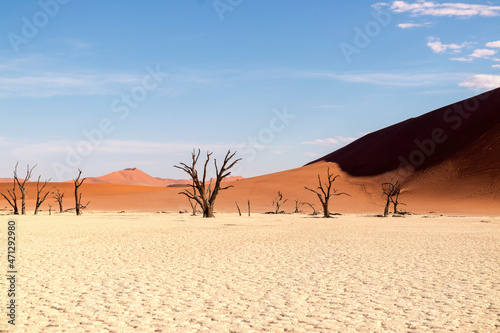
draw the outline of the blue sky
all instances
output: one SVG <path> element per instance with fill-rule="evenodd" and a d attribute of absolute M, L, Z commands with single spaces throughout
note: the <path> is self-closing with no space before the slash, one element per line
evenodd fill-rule
<path fill-rule="evenodd" d="M 172 165 L 189 160 L 192 147 L 212 151 L 221 158 L 227 149 L 237 150 L 243 159 L 235 173 L 247 177 L 294 168 L 335 150 L 365 134 L 490 89 L 500 86 L 500 1 L 396 1 L 384 3 L 373 1 L 264 1 L 230 0 L 137 1 L 55 0 L 25 1 L 4 0 L 0 4 L 0 109 L 2 113 L 0 176 L 9 177 L 17 160 L 21 165 L 39 163 L 38 173 L 54 180 L 72 179 L 80 167 L 86 176 L 96 176 L 130 167 L 137 167 L 154 176 L 169 178 L 185 178 L 184 174 Z"/>

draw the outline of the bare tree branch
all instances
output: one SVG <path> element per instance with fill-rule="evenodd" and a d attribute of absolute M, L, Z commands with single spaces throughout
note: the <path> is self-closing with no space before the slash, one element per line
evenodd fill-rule
<path fill-rule="evenodd" d="M 206 159 L 203 168 L 203 174 L 200 179 L 196 167 L 201 151 L 199 148 L 197 153 L 194 149 L 192 155 L 192 162 L 191 166 L 183 163 L 174 166 L 174 167 L 184 171 L 190 176 L 193 182 L 191 191 L 187 189 L 179 193 L 186 196 L 190 199 L 195 200 L 199 204 L 203 211 L 203 217 L 214 217 L 214 204 L 218 194 L 221 191 L 233 187 L 231 184 L 231 186 L 221 187 L 221 183 L 223 179 L 231 174 L 229 170 L 241 159 L 237 159 L 231 162 L 236 153 L 232 153 L 229 149 L 220 168 L 215 158 L 214 163 L 216 172 L 215 183 L 213 183 L 211 178 L 207 185 L 207 169 L 212 153 L 207 151 Z"/>

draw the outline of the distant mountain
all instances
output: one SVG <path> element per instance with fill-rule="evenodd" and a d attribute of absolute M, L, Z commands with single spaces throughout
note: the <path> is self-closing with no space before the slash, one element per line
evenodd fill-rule
<path fill-rule="evenodd" d="M 162 187 L 173 186 L 178 187 L 189 185 L 191 184 L 191 180 L 187 180 L 165 179 L 151 176 L 139 169 L 135 168 L 128 168 L 123 170 L 110 173 L 100 177 L 87 177 L 85 183 L 104 184 L 136 185 L 141 186 L 155 186 Z M 224 179 L 225 182 L 238 180 L 244 178 L 237 176 L 231 176 Z"/>

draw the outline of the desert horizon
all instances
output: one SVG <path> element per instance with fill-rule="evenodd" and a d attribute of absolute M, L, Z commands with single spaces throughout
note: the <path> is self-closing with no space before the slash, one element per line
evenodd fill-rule
<path fill-rule="evenodd" d="M 239 0 L 150 1 L 100 1 L 36 0 L 0 2 L 0 104 L 2 127 L 0 142 L 0 332 L 31 333 L 205 332 L 216 333 L 302 332 L 500 332 L 500 77 L 499 0 L 317 1 L 262 2 Z"/>

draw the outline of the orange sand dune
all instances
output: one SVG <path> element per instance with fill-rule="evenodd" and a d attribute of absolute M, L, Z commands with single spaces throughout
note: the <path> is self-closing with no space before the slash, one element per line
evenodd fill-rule
<path fill-rule="evenodd" d="M 334 188 L 351 195 L 332 197 L 330 211 L 344 213 L 382 213 L 384 205 L 381 188 L 381 183 L 398 180 L 402 186 L 400 201 L 407 205 L 399 208 L 422 214 L 430 212 L 438 214 L 500 215 L 500 111 L 500 88 L 489 92 L 400 123 L 370 134 L 304 167 L 258 177 L 229 182 L 234 187 L 220 193 L 214 210 L 225 212 L 237 212 L 236 201 L 246 214 L 248 199 L 253 212 L 273 211 L 272 202 L 280 190 L 288 201 L 281 208 L 287 212 L 295 211 L 295 200 L 312 203 L 319 209 L 318 197 L 303 187 L 317 188 L 319 173 L 324 181 L 328 167 L 333 173 L 342 176 L 335 181 Z M 190 206 L 185 196 L 178 194 L 184 189 L 164 187 L 170 180 L 154 178 L 137 169 L 127 169 L 97 178 L 88 178 L 82 187 L 83 202 L 91 201 L 88 209 L 110 211 L 170 211 L 189 210 Z M 52 184 L 66 192 L 65 207 L 74 205 L 72 182 Z M 28 193 L 28 207 L 34 207 L 36 185 L 31 184 Z M 4 182 L 0 187 L 3 193 L 13 185 Z M 49 198 L 42 208 L 47 209 L 49 204 L 55 205 L 54 199 Z M 300 206 L 302 211 L 311 211 L 310 207 Z M 0 206 L 8 205 L 2 197 Z"/>
<path fill-rule="evenodd" d="M 87 177 L 86 181 L 87 183 L 102 184 L 136 185 L 143 186 L 162 186 L 160 187 L 190 185 L 192 181 L 184 179 L 179 180 L 173 179 L 165 179 L 158 177 L 153 177 L 142 171 L 136 168 L 128 168 L 123 170 L 115 172 L 99 177 Z M 225 182 L 238 180 L 244 178 L 239 176 L 231 176 L 223 180 Z"/>

